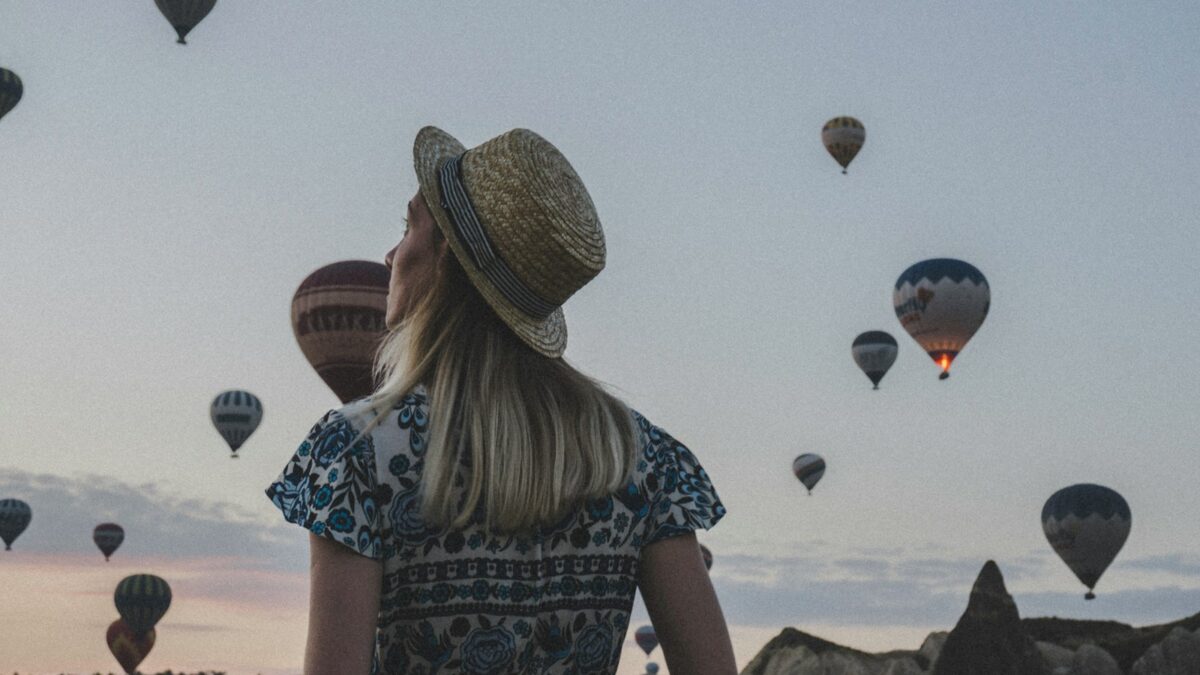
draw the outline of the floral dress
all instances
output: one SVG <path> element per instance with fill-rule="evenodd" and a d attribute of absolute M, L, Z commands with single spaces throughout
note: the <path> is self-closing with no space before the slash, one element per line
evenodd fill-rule
<path fill-rule="evenodd" d="M 704 469 L 688 449 L 635 412 L 640 448 L 630 482 L 613 495 L 592 501 L 554 525 L 525 536 L 494 535 L 474 524 L 458 531 L 431 526 L 422 520 L 418 494 L 428 433 L 428 401 L 422 388 L 404 398 L 370 434 L 351 445 L 374 414 L 362 400 L 326 414 L 312 429 L 267 494 L 286 519 L 384 564 L 373 674 L 467 673 L 472 675 L 613 673 L 617 667 L 633 601 L 641 548 L 654 541 L 712 526 L 726 513 Z"/>

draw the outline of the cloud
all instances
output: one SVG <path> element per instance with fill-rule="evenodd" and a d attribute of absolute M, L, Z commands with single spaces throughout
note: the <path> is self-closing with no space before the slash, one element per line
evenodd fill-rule
<path fill-rule="evenodd" d="M 1157 555 L 1131 559 L 1122 563 L 1123 567 L 1155 572 L 1164 572 L 1181 576 L 1195 577 L 1200 575 L 1200 558 L 1190 555 L 1177 553 L 1173 554 Z"/>

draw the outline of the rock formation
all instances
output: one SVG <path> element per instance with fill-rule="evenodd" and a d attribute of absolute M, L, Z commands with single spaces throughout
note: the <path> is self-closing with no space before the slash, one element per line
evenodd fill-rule
<path fill-rule="evenodd" d="M 1034 641 L 1023 631 L 1015 602 L 1007 591 L 998 566 L 990 559 L 983 567 L 972 589 L 966 610 L 948 637 L 933 671 L 933 675 L 1048 675 Z"/>
<path fill-rule="evenodd" d="M 1150 647 L 1133 666 L 1131 675 L 1200 675 L 1200 635 L 1177 625 L 1160 643 Z"/>
<path fill-rule="evenodd" d="M 1122 671 L 1115 660 L 1108 652 L 1093 644 L 1085 644 L 1076 651 L 1071 663 L 1069 673 L 1073 675 L 1123 675 Z"/>

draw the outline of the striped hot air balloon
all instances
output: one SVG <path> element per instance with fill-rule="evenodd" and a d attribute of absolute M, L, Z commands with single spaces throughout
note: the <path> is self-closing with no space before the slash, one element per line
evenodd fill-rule
<path fill-rule="evenodd" d="M 314 271 L 300 285 L 293 298 L 291 310 L 292 327 L 302 352 L 319 375 L 343 403 L 370 395 L 376 386 L 371 372 L 375 354 L 386 330 L 385 319 L 390 272 L 386 266 L 377 262 L 354 260 L 333 263 Z"/>
<path fill-rule="evenodd" d="M 5 544 L 5 550 L 11 550 L 11 545 L 16 539 L 27 527 L 31 520 L 32 512 L 30 506 L 22 500 L 9 498 L 0 500 L 0 538 Z"/>
<path fill-rule="evenodd" d="M 868 331 L 858 335 L 852 343 L 852 356 L 854 361 L 873 383 L 873 389 L 878 390 L 880 381 L 895 362 L 898 351 L 898 346 L 895 339 L 888 333 L 881 331 Z"/>
<path fill-rule="evenodd" d="M 106 634 L 106 640 L 112 654 L 124 670 L 127 675 L 135 675 L 138 666 L 145 658 L 154 646 L 157 632 L 152 628 L 139 635 L 132 630 L 123 619 L 116 619 L 108 628 Z"/>
<path fill-rule="evenodd" d="M 154 575 L 146 574 L 139 574 L 125 577 L 117 586 L 114 593 L 114 602 L 122 618 L 135 635 L 140 636 L 149 632 L 168 610 L 172 597 L 170 588 L 166 581 Z"/>
<path fill-rule="evenodd" d="M 1082 583 L 1089 589 L 1084 598 L 1095 599 L 1094 586 L 1123 546 L 1131 530 L 1131 511 L 1123 497 L 1113 489 L 1093 484 L 1076 484 L 1057 491 L 1045 503 L 1041 516 L 1044 534 L 1055 551 Z"/>
<path fill-rule="evenodd" d="M 186 45 L 185 37 L 196 25 L 208 15 L 215 5 L 216 0 L 154 0 L 157 7 L 175 30 L 178 36 L 177 44 Z"/>
<path fill-rule="evenodd" d="M 981 272 L 969 263 L 957 259 L 940 258 L 922 261 L 911 266 L 901 274 L 895 285 L 893 299 L 895 313 L 904 328 L 942 369 L 940 379 L 947 379 L 953 361 L 982 324 L 990 309 L 990 289 L 987 281 Z"/>
<path fill-rule="evenodd" d="M 634 637 L 637 645 L 648 655 L 659 645 L 655 629 L 650 625 L 644 625 L 636 629 Z"/>
<path fill-rule="evenodd" d="M 210 408 L 210 415 L 212 422 L 231 449 L 232 457 L 236 458 L 238 450 L 255 430 L 261 421 L 263 410 L 260 400 L 251 393 L 240 390 L 230 390 L 221 393 L 214 399 Z"/>
<path fill-rule="evenodd" d="M 842 173 L 846 175 L 848 166 L 861 149 L 865 141 L 865 128 L 859 120 L 848 116 L 841 116 L 828 120 L 822 129 L 821 135 L 823 144 L 829 153 L 843 168 Z"/>
<path fill-rule="evenodd" d="M 795 458 L 792 465 L 793 472 L 797 478 L 806 488 L 810 496 L 812 490 L 821 479 L 825 471 L 825 462 L 821 456 L 813 453 L 804 453 Z"/>
<path fill-rule="evenodd" d="M 22 97 L 23 93 L 23 85 L 21 80 L 14 72 L 0 67 L 0 118 L 2 118 L 15 107 Z"/>
<path fill-rule="evenodd" d="M 124 537 L 124 530 L 120 525 L 113 523 L 103 523 L 94 527 L 93 536 L 94 542 L 103 554 L 107 562 L 114 551 L 122 544 Z"/>

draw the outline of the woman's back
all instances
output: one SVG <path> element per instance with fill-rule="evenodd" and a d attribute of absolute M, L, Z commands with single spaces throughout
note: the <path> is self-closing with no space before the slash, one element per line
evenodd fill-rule
<path fill-rule="evenodd" d="M 587 501 L 555 524 L 524 535 L 499 535 L 487 532 L 478 516 L 460 530 L 434 526 L 421 517 L 419 496 L 431 413 L 425 391 L 419 388 L 388 411 L 376 427 L 351 446 L 375 415 L 365 400 L 328 413 L 312 430 L 268 494 L 288 520 L 383 564 L 374 672 L 557 673 L 613 672 L 619 659 L 636 588 L 640 552 L 648 543 L 713 525 L 725 512 L 706 474 L 689 450 L 634 412 L 639 447 L 629 482 L 612 496 Z"/>

